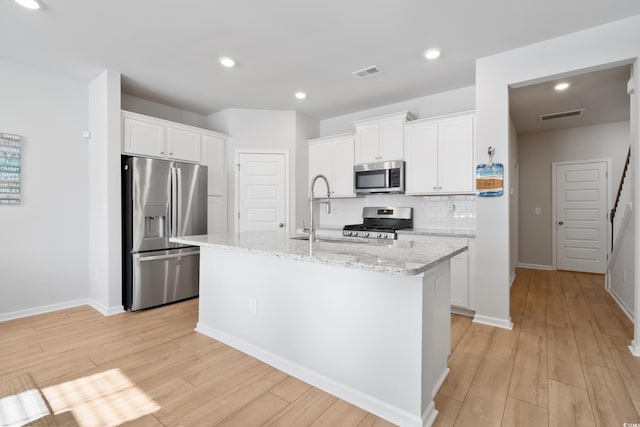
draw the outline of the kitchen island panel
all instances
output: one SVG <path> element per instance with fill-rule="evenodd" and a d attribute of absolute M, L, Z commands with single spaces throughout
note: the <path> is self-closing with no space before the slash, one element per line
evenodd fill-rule
<path fill-rule="evenodd" d="M 422 274 L 407 276 L 355 269 L 253 253 L 234 251 L 202 245 L 201 252 L 200 303 L 198 331 L 232 346 L 296 377 L 392 422 L 405 426 L 430 426 L 437 414 L 432 398 L 448 372 L 446 363 L 450 348 L 449 279 L 449 263 L 448 258 Z"/>

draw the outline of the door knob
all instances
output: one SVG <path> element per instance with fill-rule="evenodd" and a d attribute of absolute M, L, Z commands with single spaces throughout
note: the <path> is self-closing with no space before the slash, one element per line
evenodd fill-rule
<path fill-rule="evenodd" d="M 562 225 L 565 223 L 563 221 L 559 221 L 558 224 L 558 225 Z"/>
<path fill-rule="evenodd" d="M 286 225 L 284 223 L 280 223 L 278 224 L 279 228 L 282 228 Z"/>

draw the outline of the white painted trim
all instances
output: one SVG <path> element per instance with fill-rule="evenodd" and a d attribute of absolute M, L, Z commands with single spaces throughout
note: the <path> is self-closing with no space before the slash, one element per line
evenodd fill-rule
<path fill-rule="evenodd" d="M 467 308 L 451 305 L 451 313 L 468 317 L 474 317 L 475 313 L 476 312 Z"/>
<path fill-rule="evenodd" d="M 440 377 L 436 382 L 432 391 L 432 398 L 434 398 L 438 392 L 450 372 L 450 368 L 447 367 L 442 373 Z"/>
<path fill-rule="evenodd" d="M 640 343 L 636 343 L 632 341 L 628 348 L 633 356 L 638 357 L 640 357 Z"/>
<path fill-rule="evenodd" d="M 198 322 L 195 331 L 235 348 L 284 372 L 329 393 L 334 395 L 380 417 L 398 425 L 413 427 L 431 426 L 437 415 L 433 400 L 420 418 L 408 413 L 402 409 L 392 406 L 364 393 L 355 390 L 341 383 L 335 381 L 307 368 L 292 362 L 273 353 L 217 329 Z"/>
<path fill-rule="evenodd" d="M 285 156 L 285 229 L 288 234 L 290 230 L 290 173 L 289 150 L 252 149 L 236 149 L 234 153 L 234 186 L 235 190 L 234 195 L 234 209 L 233 214 L 234 232 L 238 233 L 239 231 L 238 213 L 239 205 L 239 176 L 238 172 L 239 158 L 241 154 L 281 154 Z"/>
<path fill-rule="evenodd" d="M 422 426 L 428 427 L 432 426 L 436 419 L 439 412 L 435 407 L 435 402 L 432 400 L 422 415 L 421 420 L 422 418 Z"/>
<path fill-rule="evenodd" d="M 85 305 L 91 305 L 88 299 L 78 299 L 54 304 L 36 307 L 0 314 L 0 322 L 12 320 L 36 315 L 48 313 L 65 309 L 77 307 Z"/>
<path fill-rule="evenodd" d="M 624 306 L 622 299 L 617 296 L 611 289 L 606 289 L 607 291 L 618 305 L 623 312 L 631 321 L 632 322 L 634 322 L 633 315 L 630 311 L 629 308 Z"/>
<path fill-rule="evenodd" d="M 124 308 L 122 305 L 116 306 L 108 307 L 102 304 L 96 300 L 91 298 L 87 300 L 87 304 L 99 312 L 104 316 L 110 316 L 124 312 Z"/>
<path fill-rule="evenodd" d="M 504 319 L 487 316 L 481 315 L 476 314 L 471 322 L 497 327 L 504 329 L 511 330 L 513 329 L 513 322 L 509 319 Z"/>
<path fill-rule="evenodd" d="M 547 265 L 543 265 L 524 263 L 517 263 L 516 267 L 522 268 L 551 271 L 554 270 L 554 267 Z"/>
<path fill-rule="evenodd" d="M 514 282 L 516 278 L 516 273 L 514 269 L 514 272 L 512 274 L 509 287 L 510 288 L 512 287 Z"/>
<path fill-rule="evenodd" d="M 577 164 L 600 163 L 605 162 L 607 168 L 606 183 L 605 187 L 607 192 L 607 209 L 605 213 L 607 216 L 612 206 L 612 183 L 613 181 L 609 175 L 612 173 L 612 158 L 601 158 L 599 159 L 592 159 L 569 161 L 552 162 L 552 180 L 551 184 L 552 188 L 552 205 L 551 209 L 552 217 L 551 225 L 552 233 L 552 270 L 557 270 L 557 229 L 556 225 L 557 221 L 556 201 L 557 191 L 557 167 L 567 165 Z M 606 231 L 605 244 L 608 246 L 611 239 L 611 232 L 608 221 L 605 221 L 606 225 L 605 226 Z"/>

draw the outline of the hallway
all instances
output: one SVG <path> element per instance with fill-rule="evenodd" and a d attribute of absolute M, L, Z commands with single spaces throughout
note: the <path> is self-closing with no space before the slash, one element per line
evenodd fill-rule
<path fill-rule="evenodd" d="M 640 358 L 633 357 L 627 348 L 633 336 L 633 326 L 604 288 L 604 276 L 572 272 L 517 269 L 515 281 L 511 289 L 511 312 L 514 328 L 510 331 L 473 323 L 470 318 L 454 315 L 452 319 L 452 354 L 449 360 L 450 374 L 436 397 L 436 407 L 440 412 L 435 426 L 603 426 L 621 426 L 625 423 L 640 422 Z"/>

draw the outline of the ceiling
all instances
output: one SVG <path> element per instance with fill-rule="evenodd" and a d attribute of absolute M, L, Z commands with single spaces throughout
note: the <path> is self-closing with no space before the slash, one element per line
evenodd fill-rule
<path fill-rule="evenodd" d="M 475 84 L 475 59 L 640 13 L 640 2 L 633 0 L 543 0 L 524 2 L 509 0 L 464 0 L 453 2 L 426 0 L 334 0 L 312 1 L 280 0 L 189 0 L 173 1 L 151 0 L 42 0 L 46 7 L 38 12 L 24 9 L 11 0 L 0 0 L 0 58 L 89 82 L 105 69 L 122 72 L 124 93 L 201 114 L 208 114 L 229 107 L 267 109 L 298 110 L 317 120 Z M 382 70 L 381 74 L 359 80 L 350 73 L 375 64 Z M 421 53 L 434 45 L 443 49 L 442 57 L 428 62 Z M 217 62 L 220 56 L 232 56 L 238 62 L 234 69 L 225 69 Z M 308 98 L 299 102 L 292 94 L 299 90 L 307 92 Z"/>
<path fill-rule="evenodd" d="M 510 114 L 516 129 L 520 134 L 576 127 L 621 121 L 628 121 L 630 117 L 630 100 L 627 91 L 627 83 L 630 78 L 631 66 L 625 65 L 597 71 L 574 75 L 510 90 Z M 583 110 L 581 116 L 567 117 L 544 121 L 540 120 L 540 116 L 574 111 Z M 560 82 L 566 82 L 571 85 L 561 92 L 554 89 L 555 85 Z"/>

